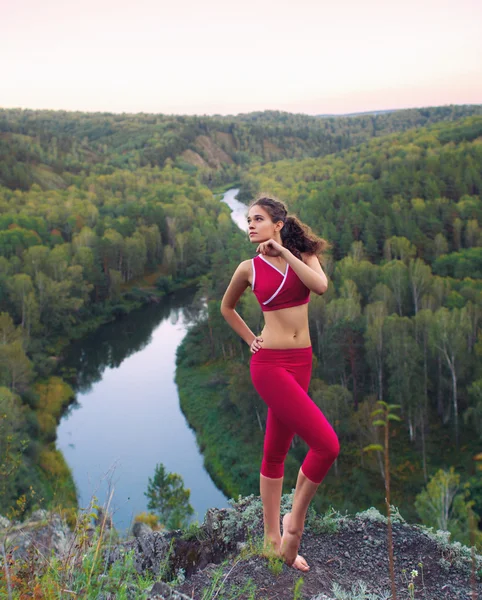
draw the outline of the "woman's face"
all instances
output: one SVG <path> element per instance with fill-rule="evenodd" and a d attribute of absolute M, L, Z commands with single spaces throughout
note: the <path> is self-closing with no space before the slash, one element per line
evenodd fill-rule
<path fill-rule="evenodd" d="M 254 205 L 249 209 L 247 218 L 248 226 L 248 233 L 250 241 L 258 244 L 272 238 L 278 237 L 282 222 L 276 223 L 278 224 L 273 223 L 269 214 L 261 205 Z"/>

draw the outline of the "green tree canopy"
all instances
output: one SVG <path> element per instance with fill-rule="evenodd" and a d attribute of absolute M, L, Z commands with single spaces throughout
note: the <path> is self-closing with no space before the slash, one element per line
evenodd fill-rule
<path fill-rule="evenodd" d="M 175 473 L 170 473 L 165 469 L 164 464 L 160 463 L 156 465 L 154 477 L 149 479 L 148 490 L 145 495 L 149 500 L 148 509 L 154 511 L 159 517 L 163 525 L 168 529 L 178 529 L 186 526 L 194 511 L 189 502 L 190 490 L 184 488 L 182 477 Z"/>

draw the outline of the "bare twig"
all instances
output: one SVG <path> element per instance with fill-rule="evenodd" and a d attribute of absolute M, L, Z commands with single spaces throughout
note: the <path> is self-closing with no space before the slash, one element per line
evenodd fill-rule
<path fill-rule="evenodd" d="M 212 600 L 215 600 L 222 588 L 223 588 L 224 584 L 231 573 L 237 564 L 238 564 L 239 560 L 236 560 L 233 565 L 224 578 L 219 587 L 216 593 L 212 598 Z"/>
<path fill-rule="evenodd" d="M 1 545 L 2 549 L 2 553 L 4 562 L 4 566 L 7 583 L 8 595 L 9 600 L 12 600 L 13 596 L 12 595 L 12 591 L 10 578 L 10 574 L 9 570 L 7 557 L 6 553 L 5 542 L 3 539 Z"/>
<path fill-rule="evenodd" d="M 100 531 L 92 564 L 87 584 L 87 589 L 88 589 L 96 563 L 101 544 L 102 542 L 105 525 L 107 518 L 110 505 L 114 492 L 114 487 L 111 492 L 107 503 L 107 507 L 104 513 Z"/>

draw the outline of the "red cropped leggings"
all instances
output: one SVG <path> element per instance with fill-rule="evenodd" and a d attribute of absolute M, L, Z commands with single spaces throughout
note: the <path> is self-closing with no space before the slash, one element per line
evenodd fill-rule
<path fill-rule="evenodd" d="M 284 461 L 289 449 L 293 436 L 297 434 L 308 444 L 309 450 L 302 465 L 302 471 L 307 478 L 316 483 L 320 483 L 339 454 L 339 442 L 336 434 L 321 411 L 307 394 L 311 375 L 312 363 L 312 347 L 291 349 L 260 349 L 251 357 L 250 366 L 251 377 L 255 388 L 268 407 L 268 413 L 261 470 L 261 474 L 270 478 L 281 478 L 284 473 Z"/>

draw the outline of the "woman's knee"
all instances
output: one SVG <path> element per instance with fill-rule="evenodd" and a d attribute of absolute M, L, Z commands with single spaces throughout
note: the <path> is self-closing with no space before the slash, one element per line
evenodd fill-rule
<path fill-rule="evenodd" d="M 262 461 L 261 466 L 260 472 L 263 476 L 276 479 L 284 476 L 284 461 L 277 458 L 274 459 L 270 457 L 265 456 Z"/>
<path fill-rule="evenodd" d="M 333 461 L 334 462 L 337 458 L 339 456 L 340 450 L 340 445 L 339 440 L 335 432 L 331 439 L 330 443 L 328 447 L 328 452 Z"/>
<path fill-rule="evenodd" d="M 313 449 L 318 454 L 322 456 L 324 460 L 328 460 L 332 462 L 336 460 L 339 455 L 340 451 L 340 446 L 338 438 L 335 432 L 332 429 L 330 435 L 326 435 L 326 432 L 323 432 L 320 436 L 320 443 L 316 445 Z"/>

